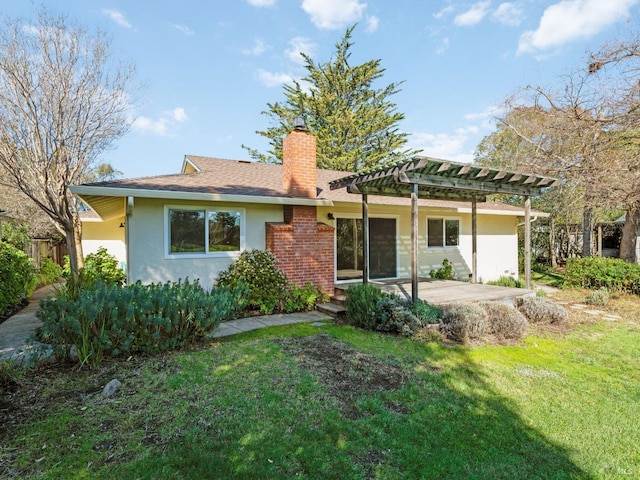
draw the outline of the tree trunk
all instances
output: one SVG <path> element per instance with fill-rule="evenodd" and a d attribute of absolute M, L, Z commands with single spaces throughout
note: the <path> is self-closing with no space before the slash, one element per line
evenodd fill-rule
<path fill-rule="evenodd" d="M 84 259 L 81 241 L 81 227 L 79 219 L 74 219 L 69 223 L 64 225 L 66 238 L 66 243 L 69 255 L 70 267 L 72 277 L 77 278 L 79 270 L 83 267 Z"/>
<path fill-rule="evenodd" d="M 593 210 L 591 206 L 585 205 L 583 212 L 583 238 L 582 253 L 583 257 L 592 257 L 592 222 Z"/>
<path fill-rule="evenodd" d="M 550 221 L 549 240 L 550 258 L 551 268 L 557 268 L 556 248 L 555 227 L 555 221 L 553 217 L 551 217 Z"/>
<path fill-rule="evenodd" d="M 636 250 L 636 246 L 638 230 L 638 226 L 640 219 L 640 209 L 638 203 L 635 203 L 627 207 L 626 220 L 622 230 L 622 234 L 619 257 L 628 262 L 634 263 L 637 261 Z"/>

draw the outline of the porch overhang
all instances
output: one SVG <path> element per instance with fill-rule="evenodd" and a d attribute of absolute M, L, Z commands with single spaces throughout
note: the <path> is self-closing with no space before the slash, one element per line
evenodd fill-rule
<path fill-rule="evenodd" d="M 530 262 L 530 197 L 539 195 L 546 189 L 558 185 L 559 181 L 554 178 L 528 173 L 516 172 L 426 157 L 415 157 L 411 159 L 386 164 L 359 172 L 330 182 L 330 190 L 346 188 L 349 193 L 362 195 L 363 208 L 364 244 L 363 248 L 365 257 L 363 276 L 363 281 L 368 282 L 368 234 L 366 230 L 368 222 L 367 195 L 403 197 L 411 197 L 412 219 L 412 299 L 418 299 L 418 199 L 426 199 L 465 201 L 471 202 L 472 222 L 472 282 L 477 282 L 477 202 L 485 202 L 488 194 L 505 194 L 525 197 L 525 287 L 530 288 L 531 281 Z"/>

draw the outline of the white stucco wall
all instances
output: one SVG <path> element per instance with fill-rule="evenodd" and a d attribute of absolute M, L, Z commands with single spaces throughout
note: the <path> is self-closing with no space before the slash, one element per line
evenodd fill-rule
<path fill-rule="evenodd" d="M 100 246 L 106 248 L 109 253 L 115 256 L 123 267 L 126 265 L 126 259 L 125 228 L 121 228 L 119 225 L 125 221 L 124 215 L 122 217 L 105 221 L 95 221 L 83 222 L 82 227 L 82 241 L 83 255 L 85 256 L 92 253 L 96 253 Z"/>
<path fill-rule="evenodd" d="M 188 278 L 192 280 L 198 278 L 203 286 L 210 288 L 220 272 L 224 270 L 237 258 L 237 254 L 231 253 L 223 257 L 201 256 L 192 258 L 167 256 L 165 240 L 168 234 L 165 225 L 165 206 L 209 208 L 222 207 L 243 209 L 245 213 L 245 249 L 265 249 L 265 222 L 283 222 L 283 213 L 282 206 L 272 205 L 201 202 L 182 202 L 135 198 L 133 212 L 127 221 L 129 240 L 129 282 L 141 281 L 145 283 L 156 283 Z"/>

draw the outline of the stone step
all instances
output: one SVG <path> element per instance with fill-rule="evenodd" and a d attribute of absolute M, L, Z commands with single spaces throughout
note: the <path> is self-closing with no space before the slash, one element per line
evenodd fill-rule
<path fill-rule="evenodd" d="M 346 295 L 342 294 L 336 294 L 331 297 L 330 300 L 331 303 L 344 307 L 346 299 Z"/>
<path fill-rule="evenodd" d="M 343 306 L 332 303 L 324 303 L 316 305 L 316 309 L 321 312 L 331 316 L 334 318 L 338 318 L 344 316 L 346 310 Z"/>

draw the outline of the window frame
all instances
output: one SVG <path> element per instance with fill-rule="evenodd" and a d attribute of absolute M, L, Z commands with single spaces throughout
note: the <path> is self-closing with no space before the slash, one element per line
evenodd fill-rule
<path fill-rule="evenodd" d="M 445 216 L 427 216 L 425 224 L 426 235 L 425 236 L 425 244 L 427 250 L 438 250 L 436 249 L 445 250 L 457 249 L 460 247 L 461 229 L 461 220 L 459 217 Z M 442 235 L 443 245 L 429 245 L 429 220 L 440 220 L 442 227 Z M 457 244 L 455 245 L 446 245 L 446 221 L 456 221 L 458 225 Z"/>
<path fill-rule="evenodd" d="M 180 205 L 164 205 L 164 259 L 212 258 L 234 258 L 240 255 L 246 248 L 245 242 L 246 234 L 246 213 L 245 208 L 206 206 Z M 186 211 L 204 211 L 204 221 L 205 225 L 204 234 L 204 241 L 205 251 L 192 253 L 188 252 L 171 252 L 171 229 L 170 212 L 175 210 Z M 239 214 L 240 237 L 240 243 L 239 250 L 219 251 L 209 251 L 209 219 L 210 213 L 235 213 Z"/>

